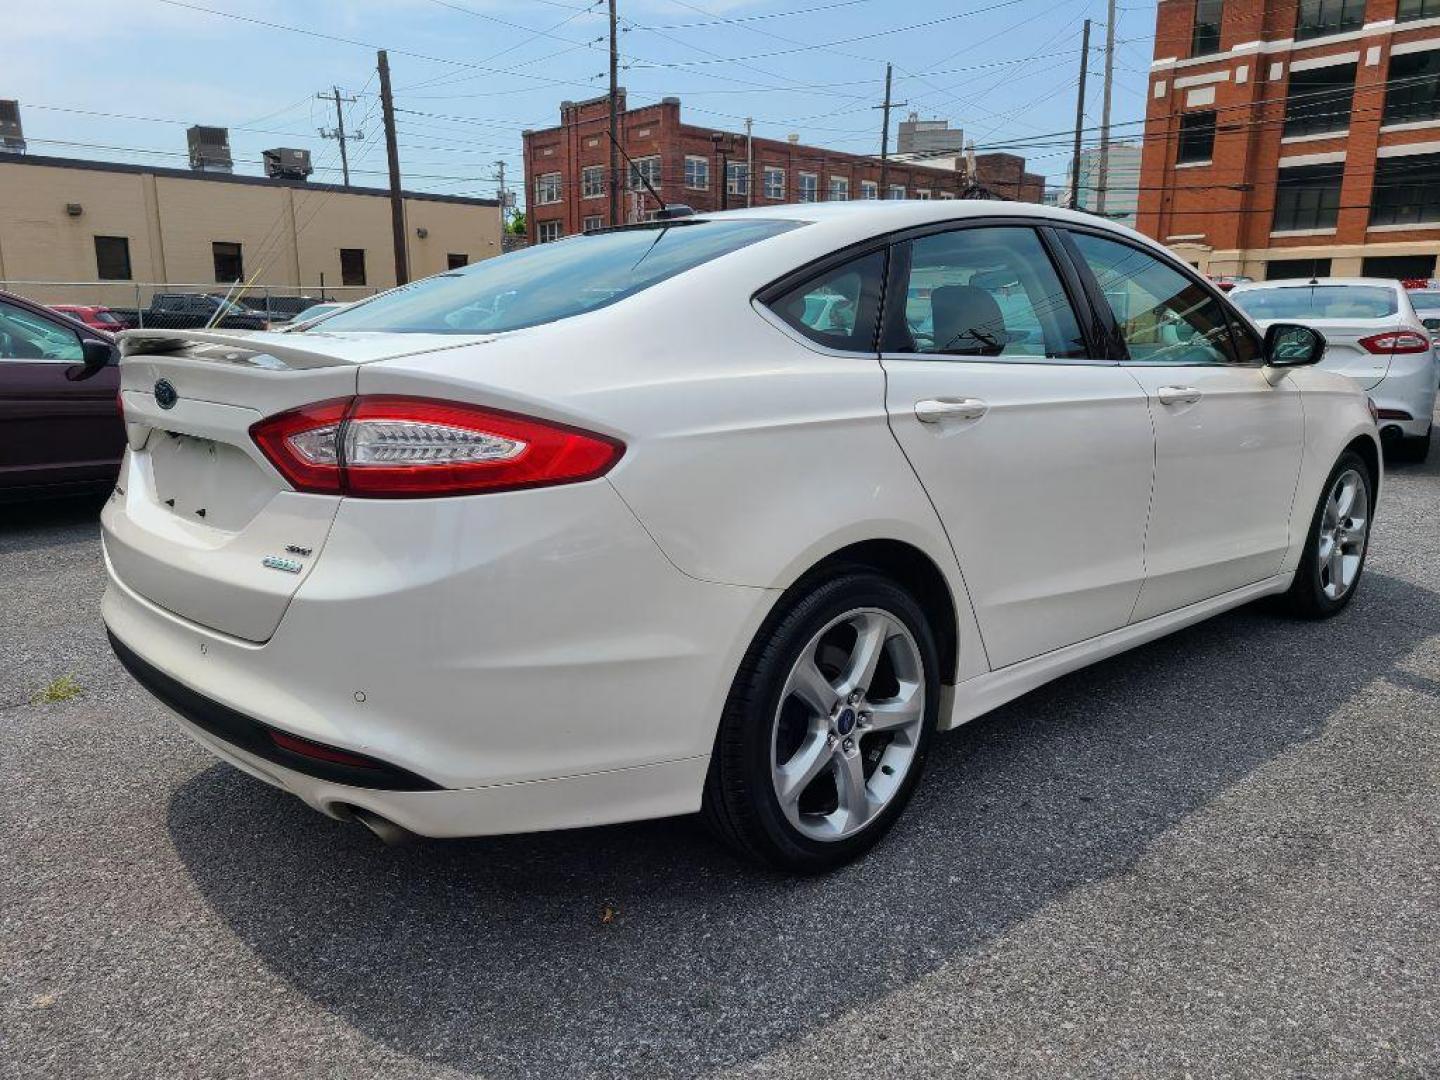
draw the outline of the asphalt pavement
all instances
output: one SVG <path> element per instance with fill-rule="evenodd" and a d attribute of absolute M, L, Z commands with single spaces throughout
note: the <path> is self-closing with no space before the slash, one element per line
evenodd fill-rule
<path fill-rule="evenodd" d="M 212 758 L 189 741 L 111 658 L 97 611 L 103 580 L 94 501 L 0 509 L 0 1075 L 22 1077 L 801 1077 L 1432 1077 L 1440 1075 L 1440 453 L 1426 467 L 1395 466 L 1385 485 L 1363 588 L 1346 614 L 1322 624 L 1295 622 L 1264 606 L 1246 608 L 1064 679 L 938 740 L 921 791 L 893 835 L 864 861 L 822 880 L 789 880 L 737 862 L 688 819 L 529 837 L 384 847 L 358 826 L 336 823 Z M 68 674 L 79 696 L 36 705 L 34 695 Z"/>

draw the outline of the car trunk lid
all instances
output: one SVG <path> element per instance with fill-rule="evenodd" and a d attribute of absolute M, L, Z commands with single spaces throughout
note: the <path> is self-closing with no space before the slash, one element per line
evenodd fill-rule
<path fill-rule="evenodd" d="M 1360 341 L 1374 336 L 1406 329 L 1393 317 L 1375 319 L 1337 318 L 1305 318 L 1302 323 L 1319 331 L 1326 339 L 1325 353 L 1317 366 L 1349 377 L 1356 381 L 1362 389 L 1371 389 L 1382 381 L 1388 372 L 1391 360 L 1391 353 L 1371 353 Z M 1257 323 L 1264 330 L 1273 322 L 1296 321 L 1295 320 L 1262 320 Z"/>

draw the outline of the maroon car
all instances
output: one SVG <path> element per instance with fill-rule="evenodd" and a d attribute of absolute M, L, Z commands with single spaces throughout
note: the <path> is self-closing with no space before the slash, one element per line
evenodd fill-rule
<path fill-rule="evenodd" d="M 124 428 L 117 404 L 119 382 L 118 355 L 113 336 L 11 293 L 0 292 L 0 501 L 97 489 L 114 484 L 124 447 Z"/>

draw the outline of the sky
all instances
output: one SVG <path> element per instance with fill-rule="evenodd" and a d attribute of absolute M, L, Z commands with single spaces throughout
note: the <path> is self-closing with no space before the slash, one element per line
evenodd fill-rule
<path fill-rule="evenodd" d="M 317 181 L 339 182 L 339 146 L 316 131 L 335 124 L 334 105 L 315 96 L 336 86 L 356 101 L 344 105 L 347 129 L 365 136 L 349 146 L 353 184 L 385 186 L 385 153 L 375 70 L 375 48 L 389 49 L 405 188 L 488 197 L 497 193 L 497 162 L 503 159 L 512 191 L 521 175 L 521 130 L 558 124 L 559 101 L 602 95 L 606 87 L 608 18 L 603 0 L 405 0 L 14 0 L 6 19 L 6 63 L 0 70 L 0 98 L 18 98 L 31 154 L 186 166 L 185 127 L 194 123 L 228 127 L 237 172 L 261 174 L 261 151 L 278 145 L 310 149 Z M 1104 41 L 1105 0 L 619 0 L 621 81 L 632 106 L 678 95 L 688 122 L 738 131 L 753 116 L 756 134 L 853 152 L 878 153 L 886 61 L 894 64 L 895 122 L 911 111 L 960 126 L 978 147 L 1018 151 L 1054 184 L 1063 183 L 1069 160 L 1083 19 L 1095 19 L 1094 46 Z M 1113 114 L 1117 137 L 1139 131 L 1154 30 L 1155 0 L 1127 0 L 1119 6 Z M 1087 125 L 1098 124 L 1101 106 L 1099 52 L 1094 53 L 1086 109 Z"/>

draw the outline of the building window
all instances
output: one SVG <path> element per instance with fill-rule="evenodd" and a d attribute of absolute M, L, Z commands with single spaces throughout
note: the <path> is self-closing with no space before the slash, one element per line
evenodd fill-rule
<path fill-rule="evenodd" d="M 786 196 L 785 187 L 785 169 L 770 167 L 765 167 L 763 171 L 763 193 L 766 198 L 783 200 Z"/>
<path fill-rule="evenodd" d="M 634 159 L 629 170 L 629 186 L 632 191 L 647 191 L 645 180 L 650 186 L 659 191 L 661 184 L 661 172 L 659 155 Z"/>
<path fill-rule="evenodd" d="M 468 254 L 462 253 L 449 253 L 447 256 L 447 269 L 452 271 L 463 268 L 468 265 Z"/>
<path fill-rule="evenodd" d="M 244 276 L 241 244 L 230 242 L 213 242 L 212 247 L 215 281 L 227 284 L 242 280 Z"/>
<path fill-rule="evenodd" d="M 581 172 L 582 198 L 589 198 L 602 197 L 604 193 L 604 166 L 585 166 Z"/>
<path fill-rule="evenodd" d="M 697 190 L 707 190 L 709 186 L 709 161 L 704 157 L 687 155 L 684 160 L 684 183 L 686 188 Z"/>
<path fill-rule="evenodd" d="M 1406 21 L 1423 18 L 1440 17 L 1440 0 L 1400 0 L 1396 17 L 1398 21 Z"/>
<path fill-rule="evenodd" d="M 603 216 L 599 215 L 585 216 L 582 223 L 583 231 L 590 232 L 604 228 L 605 224 Z"/>
<path fill-rule="evenodd" d="M 535 183 L 535 199 L 537 204 L 551 204 L 559 202 L 561 197 L 561 173 L 547 173 L 537 177 Z"/>
<path fill-rule="evenodd" d="M 1429 120 L 1440 118 L 1440 49 L 1430 51 L 1392 56 L 1389 69 L 1383 118 L 1384 125 Z"/>
<path fill-rule="evenodd" d="M 1271 260 L 1266 264 L 1265 277 L 1266 281 L 1306 279 L 1331 276 L 1331 259 L 1300 258 L 1294 259 Z"/>
<path fill-rule="evenodd" d="M 1333 229 L 1337 223 L 1344 163 L 1282 168 L 1278 174 L 1275 211 L 1272 228 L 1276 232 L 1300 230 Z"/>
<path fill-rule="evenodd" d="M 1212 158 L 1217 114 L 1213 111 L 1183 113 L 1180 119 L 1179 142 L 1177 160 L 1178 164 L 1209 162 Z"/>
<path fill-rule="evenodd" d="M 537 223 L 537 239 L 539 243 L 551 242 L 560 239 L 562 235 L 562 223 L 558 220 L 542 221 Z"/>
<path fill-rule="evenodd" d="M 1358 29 L 1364 25 L 1366 0 L 1299 0 L 1295 36 L 1298 41 Z"/>
<path fill-rule="evenodd" d="M 100 280 L 132 280 L 132 273 L 128 242 L 128 237 L 101 236 L 95 235 L 94 240 L 97 269 L 97 275 Z"/>
<path fill-rule="evenodd" d="M 1220 51 L 1220 35 L 1223 0 L 1196 0 L 1190 56 L 1195 57 L 1213 54 Z"/>
<path fill-rule="evenodd" d="M 879 198 L 878 191 L 878 184 L 873 181 L 861 181 L 861 196 L 862 200 L 876 200 Z"/>
<path fill-rule="evenodd" d="M 799 202 L 814 202 L 818 200 L 818 174 L 802 172 L 798 174 L 797 191 Z"/>
<path fill-rule="evenodd" d="M 727 193 L 734 195 L 747 195 L 749 191 L 749 164 L 742 162 L 727 162 Z"/>
<path fill-rule="evenodd" d="M 1433 254 L 1364 257 L 1362 261 L 1361 276 L 1369 278 L 1381 278 L 1402 281 L 1427 280 L 1435 277 L 1437 256 Z"/>
<path fill-rule="evenodd" d="M 833 176 L 829 178 L 828 197 L 829 201 L 848 201 L 850 186 L 848 177 Z"/>
<path fill-rule="evenodd" d="M 931 199 L 931 193 L 930 189 L 917 188 L 915 192 L 915 198 L 918 200 L 927 200 Z"/>
<path fill-rule="evenodd" d="M 1357 66 L 1352 63 L 1292 72 L 1287 93 L 1283 135 L 1288 136 L 1305 135 L 1344 130 L 1349 127 Z"/>
<path fill-rule="evenodd" d="M 1440 153 L 1382 158 L 1377 161 L 1369 225 L 1376 226 L 1440 221 Z"/>
<path fill-rule="evenodd" d="M 906 197 L 906 189 L 904 185 L 890 185 L 888 189 L 887 198 L 890 200 L 904 200 Z"/>
<path fill-rule="evenodd" d="M 364 249 L 340 249 L 340 260 L 342 285 L 349 286 L 366 286 L 365 253 Z"/>

